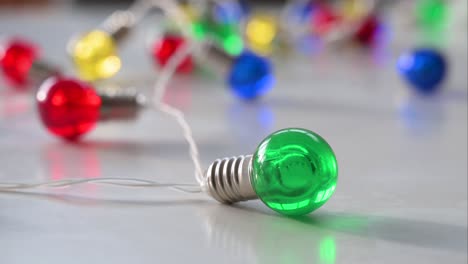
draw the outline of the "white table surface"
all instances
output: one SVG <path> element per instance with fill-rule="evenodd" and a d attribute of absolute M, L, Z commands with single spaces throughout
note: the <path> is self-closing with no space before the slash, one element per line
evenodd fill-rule
<path fill-rule="evenodd" d="M 170 85 L 166 100 L 184 110 L 193 129 L 205 167 L 216 158 L 252 153 L 261 139 L 273 131 L 287 127 L 304 127 L 317 132 L 327 139 L 337 154 L 340 174 L 337 189 L 331 200 L 319 210 L 303 218 L 293 219 L 276 214 L 257 201 L 224 207 L 205 195 L 192 195 L 157 189 L 135 189 L 90 185 L 50 191 L 49 198 L 34 195 L 0 193 L 0 264 L 23 263 L 257 263 L 467 263 L 467 40 L 466 22 L 461 21 L 440 41 L 450 60 L 450 74 L 442 92 L 436 97 L 420 98 L 408 94 L 408 89 L 396 73 L 394 63 L 398 54 L 418 41 L 413 28 L 403 27 L 392 30 L 392 40 L 388 51 L 375 60 L 368 54 L 345 51 L 306 57 L 297 55 L 276 59 L 277 84 L 270 94 L 254 104 L 242 103 L 231 95 L 215 72 L 189 77 L 178 77 Z M 172 119 L 148 109 L 133 123 L 110 122 L 101 124 L 78 144 L 68 144 L 48 134 L 38 120 L 33 101 L 29 94 L 14 92 L 3 84 L 0 88 L 0 182 L 35 182 L 56 179 L 88 177 L 131 177 L 176 182 L 194 182 L 193 170 L 180 129 Z M 0 9 L 0 34 L 20 34 L 37 41 L 43 48 L 44 57 L 72 69 L 63 49 L 71 33 L 90 29 L 113 10 L 106 8 L 91 10 L 63 6 L 59 8 L 44 8 L 39 11 Z M 123 70 L 112 82 L 136 87 L 148 95 L 150 83 L 158 75 L 143 49 L 145 34 L 155 20 L 149 19 L 127 44 L 122 47 Z"/>

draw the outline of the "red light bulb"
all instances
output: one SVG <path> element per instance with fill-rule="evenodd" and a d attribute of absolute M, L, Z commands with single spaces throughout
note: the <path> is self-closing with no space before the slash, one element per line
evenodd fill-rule
<path fill-rule="evenodd" d="M 379 20 L 376 15 L 372 14 L 368 16 L 367 16 L 358 28 L 354 35 L 354 39 L 359 43 L 365 46 L 370 46 L 374 44 L 376 40 L 377 35 L 380 24 Z"/>
<path fill-rule="evenodd" d="M 48 130 L 58 136 L 70 140 L 76 140 L 82 135 L 93 129 L 100 117 L 101 98 L 89 84 L 73 79 L 57 77 L 51 77 L 44 82 L 40 87 L 37 93 L 36 97 L 38 104 L 39 113 L 43 123 Z"/>
<path fill-rule="evenodd" d="M 322 35 L 327 33 L 339 22 L 340 18 L 331 7 L 324 3 L 320 3 L 313 8 L 313 12 L 311 17 L 312 27 L 313 31 L 318 34 Z"/>
<path fill-rule="evenodd" d="M 28 84 L 29 78 L 29 73 L 32 66 L 34 62 L 38 56 L 38 52 L 37 47 L 33 44 L 29 42 L 24 40 L 14 39 L 9 42 L 5 45 L 0 48 L 0 66 L 6 78 L 10 83 L 16 87 L 23 87 Z"/>
<path fill-rule="evenodd" d="M 154 59 L 159 65 L 164 66 L 182 45 L 186 43 L 185 39 L 180 36 L 172 34 L 166 34 L 163 38 L 155 42 L 153 46 L 152 53 Z M 188 73 L 192 72 L 194 67 L 192 57 L 188 55 L 182 62 L 178 65 L 177 70 L 178 73 Z"/>

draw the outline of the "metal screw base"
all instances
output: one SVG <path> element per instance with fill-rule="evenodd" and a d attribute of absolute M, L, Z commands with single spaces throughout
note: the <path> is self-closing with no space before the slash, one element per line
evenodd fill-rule
<path fill-rule="evenodd" d="M 230 55 L 211 41 L 206 41 L 204 44 L 202 49 L 199 54 L 200 58 L 208 68 L 212 69 L 216 69 L 219 74 L 223 76 L 227 75 L 236 57 Z"/>
<path fill-rule="evenodd" d="M 104 22 L 102 26 L 112 37 L 117 43 L 121 42 L 125 38 L 127 37 L 131 30 L 134 26 L 136 21 L 135 15 L 130 11 L 116 11 L 108 17 Z"/>
<path fill-rule="evenodd" d="M 36 86 L 42 82 L 46 79 L 52 76 L 57 75 L 61 72 L 60 71 L 57 67 L 53 65 L 48 62 L 41 60 L 35 60 L 33 63 L 29 73 L 30 79 L 32 81 L 32 85 Z"/>
<path fill-rule="evenodd" d="M 146 99 L 143 95 L 139 93 L 134 89 L 124 89 L 120 90 L 102 90 L 98 92 L 101 98 L 101 108 L 100 119 L 101 121 L 114 120 L 131 120 L 136 119 L 140 110 L 145 106 Z"/>
<path fill-rule="evenodd" d="M 207 190 L 210 195 L 221 203 L 232 203 L 254 199 L 257 199 L 258 197 L 253 188 L 250 181 L 252 155 L 242 156 L 229 158 L 219 159 L 212 163 L 206 172 L 207 186 Z"/>

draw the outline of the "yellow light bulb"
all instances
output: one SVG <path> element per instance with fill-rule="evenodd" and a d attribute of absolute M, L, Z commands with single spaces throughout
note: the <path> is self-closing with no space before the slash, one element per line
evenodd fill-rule
<path fill-rule="evenodd" d="M 106 32 L 98 30 L 94 30 L 83 35 L 74 42 L 71 51 L 71 56 L 78 70 L 80 77 L 89 81 L 100 79 L 108 78 L 116 74 L 121 69 L 121 62 L 118 56 L 115 42 L 113 38 Z"/>
<path fill-rule="evenodd" d="M 251 49 L 255 51 L 263 54 L 267 54 L 271 52 L 273 43 L 277 35 L 278 31 L 278 25 L 274 17 L 267 15 L 254 15 L 247 23 L 245 32 L 247 41 Z"/>
<path fill-rule="evenodd" d="M 195 21 L 199 16 L 198 12 L 196 9 L 196 8 L 189 4 L 180 4 L 179 6 L 181 11 L 183 12 L 187 19 L 191 22 Z"/>
<path fill-rule="evenodd" d="M 343 16 L 346 20 L 349 20 L 354 21 L 359 19 L 366 15 L 370 10 L 371 5 L 368 0 L 346 0 L 341 2 L 341 12 Z"/>

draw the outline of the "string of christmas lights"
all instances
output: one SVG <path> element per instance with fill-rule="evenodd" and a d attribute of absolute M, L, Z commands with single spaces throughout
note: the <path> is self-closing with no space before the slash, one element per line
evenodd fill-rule
<path fill-rule="evenodd" d="M 301 215 L 310 213 L 323 205 L 335 192 L 338 175 L 338 166 L 334 152 L 325 139 L 313 132 L 302 128 L 287 128 L 273 133 L 263 140 L 252 155 L 241 156 L 216 160 L 205 170 L 200 160 L 198 148 L 189 124 L 180 110 L 164 102 L 162 98 L 173 75 L 177 72 L 191 73 L 197 60 L 213 64 L 225 78 L 229 87 L 237 97 L 250 101 L 264 95 L 272 88 L 275 80 L 271 61 L 267 56 L 274 52 L 276 43 L 288 43 L 309 34 L 329 45 L 336 42 L 349 41 L 368 47 L 374 45 L 381 25 L 380 15 L 384 1 L 370 1 L 368 5 L 359 6 L 360 1 L 347 1 L 339 8 L 325 1 L 293 1 L 282 10 L 278 19 L 274 16 L 253 13 L 236 1 L 207 1 L 202 10 L 182 8 L 172 1 L 141 0 L 136 2 L 127 10 L 115 12 L 97 29 L 73 37 L 68 46 L 68 52 L 73 61 L 80 79 L 63 76 L 58 69 L 43 59 L 35 44 L 14 38 L 0 45 L 0 65 L 6 79 L 15 87 L 23 87 L 29 85 L 40 87 L 35 91 L 40 119 L 51 133 L 68 140 L 76 140 L 89 131 L 101 120 L 134 119 L 142 108 L 151 107 L 170 116 L 178 123 L 187 142 L 197 184 L 185 183 L 160 183 L 143 179 L 121 178 L 76 179 L 34 183 L 0 183 L 0 192 L 22 192 L 40 187 L 61 188 L 79 184 L 94 183 L 133 187 L 166 187 L 187 193 L 203 192 L 224 204 L 260 198 L 269 208 L 286 215 Z M 87 82 L 113 77 L 122 67 L 118 51 L 119 44 L 148 12 L 157 7 L 162 10 L 166 16 L 178 26 L 176 32 L 165 32 L 162 39 L 156 40 L 152 47 L 151 54 L 156 63 L 160 65 L 160 73 L 153 87 L 153 97 L 150 102 L 135 90 L 123 90 L 111 93 L 96 89 Z M 425 94 L 434 94 L 445 78 L 448 63 L 442 53 L 432 48 L 419 48 L 400 56 L 397 63 L 398 72 L 418 92 Z M 417 3 L 417 21 L 426 25 L 439 24 L 430 19 L 441 20 L 446 16 L 444 1 L 426 0 Z"/>

